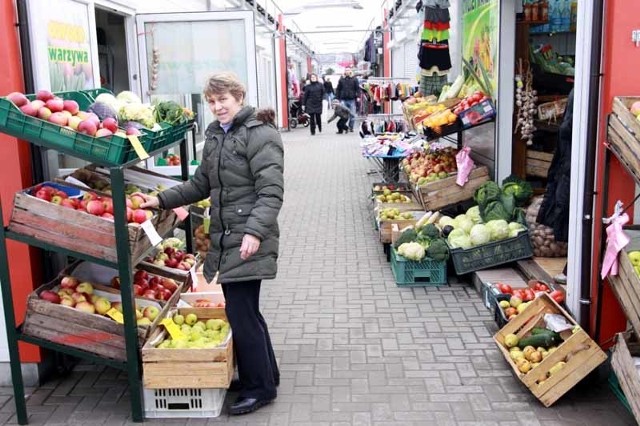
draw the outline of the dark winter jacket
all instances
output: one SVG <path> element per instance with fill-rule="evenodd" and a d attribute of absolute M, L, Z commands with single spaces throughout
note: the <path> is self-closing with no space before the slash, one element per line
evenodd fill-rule
<path fill-rule="evenodd" d="M 323 85 L 324 87 L 325 94 L 333 94 L 335 93 L 334 90 L 332 83 L 330 80 L 326 80 Z"/>
<path fill-rule="evenodd" d="M 340 78 L 336 91 L 336 98 L 340 100 L 354 100 L 358 96 L 360 89 L 359 84 L 357 78 L 352 76 L 348 77 L 344 76 Z"/>
<path fill-rule="evenodd" d="M 556 241 L 561 242 L 568 242 L 568 236 L 569 212 L 570 210 L 571 158 L 573 103 L 574 94 L 573 89 L 569 95 L 565 113 L 560 128 L 557 146 L 548 173 L 547 189 L 538 214 L 537 222 L 553 228 Z"/>
<path fill-rule="evenodd" d="M 339 105 L 335 105 L 333 111 L 334 111 L 334 115 L 328 120 L 329 123 L 336 119 L 336 118 L 349 119 L 351 114 L 350 110 L 344 106 L 337 104 Z"/>
<path fill-rule="evenodd" d="M 235 117 L 232 126 L 226 134 L 218 121 L 211 123 L 205 133 L 206 138 L 201 164 L 189 182 L 159 193 L 160 207 L 167 209 L 190 204 L 206 198 L 211 197 L 210 248 L 205 260 L 204 273 L 207 280 L 212 280 L 217 270 L 220 274 L 217 282 L 224 283 L 261 279 L 272 279 L 276 276 L 279 239 L 277 217 L 283 201 L 284 184 L 283 179 L 283 146 L 280 135 L 268 117 L 259 117 L 253 107 L 245 106 Z M 257 252 L 246 260 L 241 259 L 239 250 L 245 233 L 259 238 L 261 243 Z"/>
<path fill-rule="evenodd" d="M 305 107 L 305 112 L 312 114 L 321 114 L 323 110 L 324 86 L 319 82 L 312 82 L 304 88 L 303 104 Z"/>

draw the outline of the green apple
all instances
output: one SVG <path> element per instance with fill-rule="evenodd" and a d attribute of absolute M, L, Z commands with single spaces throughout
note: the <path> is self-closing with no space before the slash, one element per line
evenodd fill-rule
<path fill-rule="evenodd" d="M 189 313 L 185 318 L 185 323 L 192 326 L 198 321 L 198 319 L 196 315 L 192 313 Z"/>
<path fill-rule="evenodd" d="M 185 320 L 184 316 L 180 314 L 176 314 L 173 318 L 173 322 L 177 325 L 183 325 Z"/>
<path fill-rule="evenodd" d="M 632 251 L 628 253 L 628 256 L 633 266 L 639 266 L 640 264 L 640 251 Z"/>

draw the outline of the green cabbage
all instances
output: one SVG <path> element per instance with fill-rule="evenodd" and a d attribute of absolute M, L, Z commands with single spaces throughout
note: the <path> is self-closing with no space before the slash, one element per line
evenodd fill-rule
<path fill-rule="evenodd" d="M 448 225 L 453 226 L 454 219 L 448 216 L 443 216 L 439 219 L 438 224 L 441 228 L 443 228 Z"/>
<path fill-rule="evenodd" d="M 502 220 L 506 221 L 511 220 L 511 212 L 507 212 L 507 211 L 501 201 L 491 201 L 484 209 L 484 211 L 481 211 L 483 221 L 486 223 L 492 220 Z"/>
<path fill-rule="evenodd" d="M 486 226 L 490 232 L 492 241 L 496 241 L 508 238 L 509 236 L 510 229 L 507 222 L 504 220 L 492 220 L 487 222 Z"/>
<path fill-rule="evenodd" d="M 506 178 L 502 182 L 502 190 L 504 194 L 513 196 L 515 200 L 517 206 L 524 206 L 533 194 L 533 190 L 530 183 L 517 177 L 512 175 Z"/>
<path fill-rule="evenodd" d="M 457 248 L 468 249 L 472 247 L 471 240 L 464 230 L 459 228 L 453 230 L 449 235 L 447 240 L 452 248 Z"/>
<path fill-rule="evenodd" d="M 470 239 L 473 246 L 477 246 L 481 245 L 486 244 L 491 241 L 491 233 L 487 226 L 483 224 L 477 224 L 473 226 L 470 232 Z"/>
<path fill-rule="evenodd" d="M 477 188 L 474 194 L 474 200 L 480 207 L 481 212 L 484 207 L 488 205 L 490 202 L 499 200 L 500 198 L 501 191 L 499 187 L 496 183 L 492 181 L 488 181 L 483 184 Z"/>
<path fill-rule="evenodd" d="M 482 218 L 481 218 L 479 206 L 475 206 L 468 209 L 465 215 L 470 219 L 476 224 L 482 223 Z"/>
<path fill-rule="evenodd" d="M 517 222 L 511 222 L 508 224 L 509 230 L 509 238 L 512 238 L 517 236 L 521 231 L 526 230 L 525 226 Z"/>

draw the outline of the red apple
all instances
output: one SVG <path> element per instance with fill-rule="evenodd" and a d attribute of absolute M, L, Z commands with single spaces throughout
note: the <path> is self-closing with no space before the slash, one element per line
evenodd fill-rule
<path fill-rule="evenodd" d="M 94 113 L 90 113 L 92 112 L 88 113 L 87 114 L 86 120 L 93 121 L 96 126 L 96 128 L 99 128 L 100 124 L 100 120 L 98 116 Z"/>
<path fill-rule="evenodd" d="M 84 293 L 80 293 L 76 291 L 71 296 L 71 297 L 76 304 L 80 302 L 83 302 L 87 300 L 86 296 Z"/>
<path fill-rule="evenodd" d="M 92 192 L 85 192 L 83 196 L 83 199 L 87 201 L 96 200 L 99 198 L 98 195 Z"/>
<path fill-rule="evenodd" d="M 166 247 L 163 252 L 170 256 L 175 252 L 175 248 L 171 247 Z"/>
<path fill-rule="evenodd" d="M 62 99 L 58 98 L 54 98 L 46 101 L 45 102 L 46 107 L 50 109 L 53 112 L 61 112 L 64 108 L 64 104 Z"/>
<path fill-rule="evenodd" d="M 60 204 L 61 206 L 73 209 L 76 209 L 77 207 L 77 202 L 75 199 L 71 199 L 67 198 L 65 200 L 64 198 Z"/>
<path fill-rule="evenodd" d="M 35 193 L 35 197 L 39 198 L 48 202 L 50 202 L 52 198 L 52 195 L 48 192 L 42 189 L 40 189 Z"/>
<path fill-rule="evenodd" d="M 35 117 L 38 115 L 38 110 L 33 104 L 29 103 L 20 107 L 21 112 L 26 115 L 30 116 Z"/>
<path fill-rule="evenodd" d="M 79 111 L 79 106 L 77 102 L 73 100 L 64 100 L 63 103 L 64 110 L 68 111 L 69 112 L 73 115 L 77 114 Z"/>
<path fill-rule="evenodd" d="M 118 276 L 114 276 L 111 280 L 110 283 L 111 287 L 115 288 L 116 289 L 120 289 L 120 279 Z"/>
<path fill-rule="evenodd" d="M 73 307 L 75 306 L 75 303 L 71 296 L 62 296 L 61 299 L 60 304 L 64 306 Z"/>
<path fill-rule="evenodd" d="M 113 221 L 114 219 L 114 218 L 113 214 L 106 212 L 101 215 L 102 218 Z"/>
<path fill-rule="evenodd" d="M 89 302 L 85 301 L 81 301 L 83 302 L 77 302 L 75 306 L 75 310 L 76 309 L 83 312 L 93 314 L 95 313 L 95 309 L 94 305 Z"/>
<path fill-rule="evenodd" d="M 126 128 L 126 134 L 127 136 L 131 135 L 135 135 L 137 136 L 141 135 L 141 133 L 137 128 L 131 126 Z"/>
<path fill-rule="evenodd" d="M 143 292 L 144 292 L 143 288 L 139 285 L 137 284 L 133 284 L 132 288 L 135 296 L 142 296 Z"/>
<path fill-rule="evenodd" d="M 84 119 L 86 120 L 81 121 L 78 126 L 77 131 L 81 133 L 86 134 L 90 136 L 94 136 L 96 134 L 97 130 L 97 126 L 94 121 L 89 119 Z"/>
<path fill-rule="evenodd" d="M 136 282 L 136 283 L 141 286 L 143 290 L 145 290 L 149 288 L 149 283 L 147 279 L 141 279 Z"/>
<path fill-rule="evenodd" d="M 149 279 L 149 275 L 147 271 L 141 270 L 137 270 L 134 274 L 133 280 L 135 281 L 133 282 L 137 282 L 142 279 L 147 280 Z"/>
<path fill-rule="evenodd" d="M 113 214 L 113 203 L 112 199 L 108 198 L 106 198 L 102 200 L 103 203 L 105 208 L 105 212 L 108 213 Z"/>
<path fill-rule="evenodd" d="M 177 260 L 173 258 L 170 258 L 165 260 L 165 266 L 166 266 L 170 268 L 177 268 L 178 264 L 179 264 L 178 260 Z"/>
<path fill-rule="evenodd" d="M 19 108 L 23 106 L 28 104 L 29 102 L 28 98 L 23 94 L 19 92 L 12 92 L 6 96 L 8 100 L 9 100 L 15 104 Z"/>
<path fill-rule="evenodd" d="M 151 289 L 146 289 L 148 290 L 145 290 L 142 296 L 146 298 L 155 299 L 156 299 L 157 295 L 156 291 L 155 291 Z"/>
<path fill-rule="evenodd" d="M 175 281 L 175 280 L 168 278 L 163 278 L 161 282 L 162 286 L 166 289 L 172 292 L 176 291 L 178 289 L 178 285 Z"/>
<path fill-rule="evenodd" d="M 110 136 L 113 134 L 110 130 L 105 128 L 100 128 L 102 129 L 98 129 L 95 135 L 95 137 L 105 137 Z"/>
<path fill-rule="evenodd" d="M 64 199 L 68 198 L 68 194 L 65 191 L 61 190 L 55 190 L 55 195 L 57 195 Z"/>
<path fill-rule="evenodd" d="M 61 300 L 59 295 L 56 293 L 52 291 L 48 290 L 45 290 L 40 293 L 39 297 L 44 300 L 46 300 L 53 303 L 59 304 Z"/>
<path fill-rule="evenodd" d="M 49 116 L 48 121 L 56 124 L 62 126 L 66 126 L 68 123 L 68 119 L 66 115 L 61 112 L 55 112 Z"/>
<path fill-rule="evenodd" d="M 52 113 L 50 109 L 45 106 L 46 107 L 41 107 L 38 111 L 38 118 L 40 118 L 44 120 L 48 120 Z"/>
<path fill-rule="evenodd" d="M 133 221 L 139 224 L 144 223 L 147 219 L 147 215 L 144 209 L 137 209 L 133 211 Z"/>
<path fill-rule="evenodd" d="M 60 286 L 60 288 L 65 289 L 74 289 L 78 286 L 79 282 L 80 281 L 76 278 L 71 276 L 66 276 L 61 279 Z"/>
<path fill-rule="evenodd" d="M 50 91 L 46 90 L 39 90 L 36 94 L 36 99 L 41 101 L 46 102 L 49 100 L 54 98 L 54 96 Z"/>
<path fill-rule="evenodd" d="M 161 289 L 159 293 L 161 297 L 162 300 L 167 301 L 170 299 L 173 294 L 173 292 L 167 289 Z"/>
<path fill-rule="evenodd" d="M 82 121 L 83 120 L 79 117 L 77 116 L 73 116 L 68 119 L 68 124 L 73 130 L 77 130 L 79 125 Z"/>
<path fill-rule="evenodd" d="M 131 206 L 135 211 L 135 209 L 139 209 L 141 204 L 142 205 L 145 201 L 144 198 L 143 198 L 139 195 L 131 195 L 129 198 L 131 202 Z"/>
<path fill-rule="evenodd" d="M 118 124 L 116 119 L 111 117 L 108 117 L 103 120 L 101 125 L 103 129 L 107 129 L 114 133 L 118 130 Z"/>
<path fill-rule="evenodd" d="M 127 206 L 126 208 L 126 212 L 127 222 L 133 222 L 133 209 Z"/>
<path fill-rule="evenodd" d="M 87 203 L 86 208 L 87 212 L 94 215 L 99 216 L 103 215 L 105 212 L 105 208 L 103 202 L 99 200 L 92 200 Z"/>

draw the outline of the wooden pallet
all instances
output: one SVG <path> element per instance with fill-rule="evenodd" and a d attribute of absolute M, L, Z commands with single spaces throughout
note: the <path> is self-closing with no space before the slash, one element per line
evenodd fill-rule
<path fill-rule="evenodd" d="M 609 276 L 608 281 L 628 320 L 631 324 L 636 335 L 640 337 L 640 279 L 635 272 L 634 268 L 626 253 L 622 252 L 618 257 L 619 267 L 619 272 L 617 276 Z"/>
<path fill-rule="evenodd" d="M 546 178 L 553 158 L 553 154 L 537 151 L 527 149 L 526 166 L 526 174 L 530 176 L 541 177 Z"/>
<path fill-rule="evenodd" d="M 629 333 L 619 333 L 616 337 L 616 345 L 612 348 L 611 365 L 616 375 L 630 407 L 637 422 L 640 424 L 640 374 L 636 368 L 634 362 L 633 357 L 640 357 L 640 343 L 634 341 Z"/>
<path fill-rule="evenodd" d="M 166 332 L 159 327 L 150 337 L 142 349 L 143 373 L 143 384 L 145 388 L 152 389 L 183 388 L 228 388 L 234 372 L 233 342 L 230 337 L 227 344 L 221 347 L 206 349 L 158 349 L 152 344 L 162 340 L 160 336 Z M 191 313 L 197 314 L 199 320 L 205 320 L 213 318 L 227 319 L 223 308 L 181 308 L 177 311 L 185 316 Z"/>
<path fill-rule="evenodd" d="M 504 345 L 505 335 L 514 334 L 521 338 L 529 334 L 533 327 L 544 327 L 544 315 L 547 313 L 563 315 L 570 324 L 577 325 L 573 318 L 547 295 L 543 294 L 537 298 L 520 314 L 510 320 L 493 338 L 518 379 L 548 408 L 593 370 L 606 360 L 607 356 L 593 340 L 581 328 L 574 333 L 570 330 L 560 333 L 564 341 L 558 346 L 556 351 L 552 353 L 537 366 L 526 374 L 521 373 L 510 357 L 509 352 Z M 552 375 L 548 376 L 550 369 L 560 361 L 566 361 L 566 366 Z"/>
<path fill-rule="evenodd" d="M 124 326 L 105 316 L 82 312 L 74 308 L 53 303 L 40 299 L 39 295 L 42 291 L 51 289 L 59 285 L 63 276 L 59 276 L 55 280 L 40 287 L 29 295 L 27 301 L 27 311 L 22 330 L 24 334 L 40 338 L 93 353 L 107 358 L 126 361 L 126 346 L 124 334 Z M 162 308 L 157 317 L 150 326 L 137 326 L 139 344 L 141 347 L 146 338 L 157 326 L 161 319 L 166 316 L 170 303 L 157 302 Z M 173 296 L 177 296 L 178 292 Z"/>
<path fill-rule="evenodd" d="M 414 192 L 425 211 L 436 211 L 448 206 L 468 200 L 472 198 L 477 188 L 489 180 L 489 173 L 486 165 L 472 169 L 468 181 L 462 188 L 456 184 L 457 173 L 445 178 L 422 185 L 416 188 Z"/>
<path fill-rule="evenodd" d="M 613 113 L 609 116 L 608 136 L 608 140 L 613 150 L 617 153 L 621 160 L 632 172 L 638 181 L 640 178 L 640 123 L 631 113 L 629 109 L 634 102 L 640 101 L 640 97 L 614 97 L 613 106 Z"/>
<path fill-rule="evenodd" d="M 84 253 L 113 262 L 117 262 L 117 255 L 114 222 L 103 218 L 48 202 L 28 194 L 30 188 L 25 191 L 16 193 L 14 199 L 14 205 L 8 230 L 29 236 L 56 246 Z M 137 263 L 138 259 L 151 248 L 150 240 L 140 226 L 136 224 L 129 224 L 127 228 L 130 254 L 133 263 Z M 165 235 L 178 224 L 179 220 L 172 210 L 155 213 L 151 221 L 160 235 Z"/>

